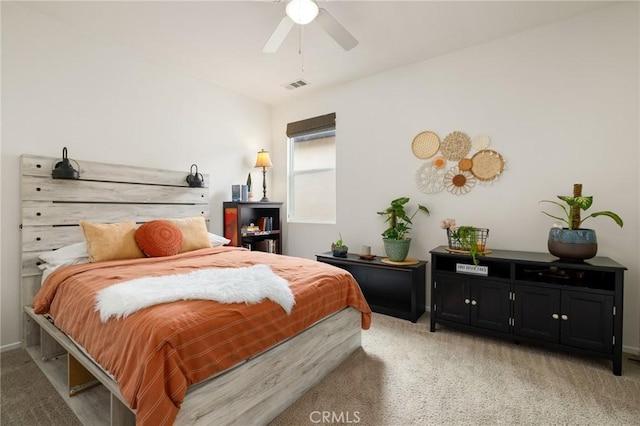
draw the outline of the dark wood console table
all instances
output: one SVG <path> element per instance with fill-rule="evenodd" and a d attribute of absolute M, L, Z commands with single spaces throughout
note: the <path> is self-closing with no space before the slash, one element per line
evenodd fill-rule
<path fill-rule="evenodd" d="M 370 260 L 361 259 L 358 255 L 349 253 L 346 258 L 334 257 L 331 252 L 316 255 L 317 261 L 328 263 L 349 271 L 355 278 L 372 310 L 376 312 L 416 322 L 425 311 L 426 279 L 426 261 L 420 261 L 413 265 L 392 265 L 382 262 L 380 257 Z"/>
<path fill-rule="evenodd" d="M 490 254 L 480 257 L 478 266 L 473 265 L 470 256 L 450 253 L 443 245 L 431 250 L 431 331 L 434 332 L 438 324 L 510 339 L 519 342 L 542 343 L 549 347 L 613 360 L 613 374 L 621 376 L 622 364 L 623 287 L 625 267 L 606 257 L 595 257 L 584 262 L 572 262 L 562 261 L 547 253 L 495 250 Z"/>

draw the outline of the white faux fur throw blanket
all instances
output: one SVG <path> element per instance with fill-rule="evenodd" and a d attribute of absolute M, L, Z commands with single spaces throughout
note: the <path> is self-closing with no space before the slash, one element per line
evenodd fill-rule
<path fill-rule="evenodd" d="M 281 305 L 285 312 L 289 315 L 295 302 L 287 281 L 273 272 L 268 265 L 259 264 L 250 267 L 234 268 L 213 268 L 193 271 L 188 273 L 153 277 L 145 277 L 124 282 L 100 290 L 96 297 L 96 311 L 100 311 L 100 319 L 105 323 L 110 317 L 123 318 L 139 310 L 153 305 L 180 300 L 199 299 L 213 300 L 223 303 L 258 303 L 267 298 Z"/>

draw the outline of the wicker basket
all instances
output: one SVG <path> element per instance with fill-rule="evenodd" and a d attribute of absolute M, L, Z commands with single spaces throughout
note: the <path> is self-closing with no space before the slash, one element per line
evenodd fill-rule
<path fill-rule="evenodd" d="M 454 236 L 452 232 L 447 228 L 448 245 L 450 249 L 462 251 L 469 251 L 470 247 L 464 245 L 462 241 L 458 237 Z M 476 246 L 480 252 L 484 251 L 486 247 L 486 242 L 489 233 L 489 229 L 485 228 L 474 228 L 476 233 Z M 469 242 L 464 242 L 467 244 Z"/>

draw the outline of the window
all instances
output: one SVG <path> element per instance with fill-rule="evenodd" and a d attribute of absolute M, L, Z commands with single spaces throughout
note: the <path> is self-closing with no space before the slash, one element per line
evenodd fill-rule
<path fill-rule="evenodd" d="M 288 222 L 325 223 L 335 223 L 336 215 L 336 154 L 335 131 L 335 113 L 287 124 L 287 135 L 289 139 L 288 157 L 289 161 L 288 192 Z"/>

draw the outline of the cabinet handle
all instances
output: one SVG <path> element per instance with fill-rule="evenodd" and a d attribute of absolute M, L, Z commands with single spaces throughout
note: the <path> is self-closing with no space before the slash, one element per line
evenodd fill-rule
<path fill-rule="evenodd" d="M 473 300 L 472 299 L 471 304 L 475 306 L 476 304 L 477 306 L 477 301 L 475 300 Z"/>
<path fill-rule="evenodd" d="M 470 300 L 469 299 L 465 299 L 464 302 L 465 304 L 469 304 L 470 302 Z"/>
<path fill-rule="evenodd" d="M 563 314 L 562 316 L 561 314 L 561 319 L 566 321 L 567 319 L 568 321 L 568 316 Z"/>
<path fill-rule="evenodd" d="M 552 313 L 552 318 L 556 320 L 559 319 L 559 315 L 555 313 L 553 315 Z"/>

